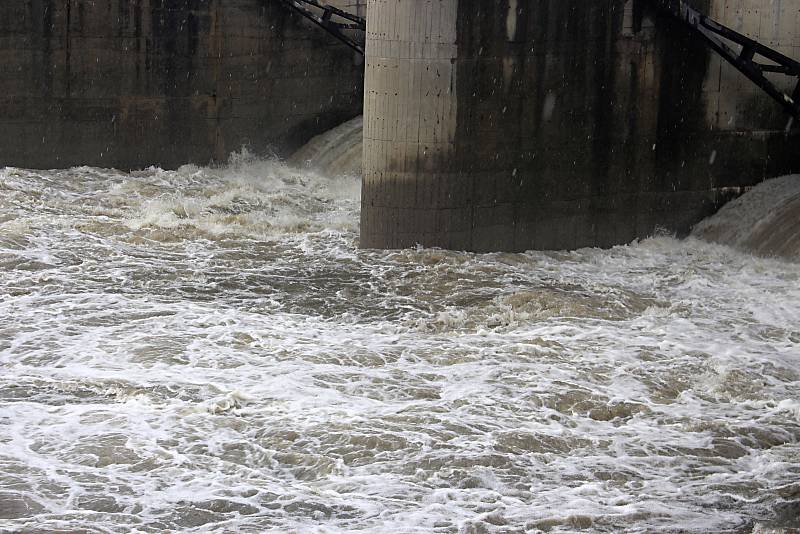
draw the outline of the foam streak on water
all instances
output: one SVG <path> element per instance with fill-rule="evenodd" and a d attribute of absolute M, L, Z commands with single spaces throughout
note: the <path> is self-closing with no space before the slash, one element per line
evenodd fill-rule
<path fill-rule="evenodd" d="M 223 168 L 152 169 L 131 174 L 88 168 L 59 171 L 0 170 L 0 532 L 443 532 L 726 532 L 750 532 L 755 524 L 797 525 L 800 503 L 800 267 L 794 263 L 755 258 L 718 245 L 660 237 L 606 251 L 476 255 L 427 250 L 381 252 L 357 250 L 358 180 L 327 178 L 244 157 Z"/>

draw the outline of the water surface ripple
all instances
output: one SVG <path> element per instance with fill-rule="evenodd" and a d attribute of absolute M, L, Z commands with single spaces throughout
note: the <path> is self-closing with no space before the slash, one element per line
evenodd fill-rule
<path fill-rule="evenodd" d="M 798 526 L 800 503 L 800 265 L 757 258 L 718 245 L 660 237 L 609 250 L 584 249 L 577 252 L 475 255 L 434 250 L 360 251 L 357 247 L 359 182 L 350 178 L 330 179 L 243 156 L 221 168 L 152 169 L 131 173 L 89 168 L 54 171 L 0 170 L 0 532 L 319 532 L 477 533 L 536 532 L 750 532 L 759 525 Z"/>

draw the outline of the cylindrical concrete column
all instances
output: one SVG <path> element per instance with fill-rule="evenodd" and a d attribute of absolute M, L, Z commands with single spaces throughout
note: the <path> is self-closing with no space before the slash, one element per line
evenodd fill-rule
<path fill-rule="evenodd" d="M 457 0 L 369 0 L 364 112 L 364 176 L 361 245 L 365 247 L 407 247 L 418 243 L 437 244 L 451 248 L 469 248 L 470 203 L 458 169 L 453 167 L 457 119 L 456 78 Z"/>
<path fill-rule="evenodd" d="M 641 0 L 369 0 L 364 118 L 364 183 L 362 197 L 361 246 L 391 248 L 420 245 L 479 251 L 574 248 L 584 246 L 608 246 L 648 236 L 658 227 L 681 233 L 715 208 L 725 191 L 799 168 L 798 136 L 785 136 L 781 109 L 720 60 L 678 22 L 657 13 Z M 778 23 L 787 13 L 764 6 L 746 14 L 746 21 L 776 20 L 766 39 L 797 34 L 797 27 Z M 698 0 L 696 6 L 721 18 L 727 16 L 722 0 Z"/>

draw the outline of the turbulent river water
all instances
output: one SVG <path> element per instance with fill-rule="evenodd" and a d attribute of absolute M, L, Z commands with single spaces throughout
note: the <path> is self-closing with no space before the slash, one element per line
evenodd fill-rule
<path fill-rule="evenodd" d="M 682 241 L 663 236 L 608 250 L 479 255 L 432 250 L 368 251 L 358 250 L 359 181 L 354 178 L 328 178 L 241 155 L 225 167 L 125 172 L 87 168 L 56 171 L 0 170 L 0 532 L 490 533 L 543 532 L 764 532 L 798 525 L 800 514 L 800 263 L 763 258 L 693 238 Z"/>

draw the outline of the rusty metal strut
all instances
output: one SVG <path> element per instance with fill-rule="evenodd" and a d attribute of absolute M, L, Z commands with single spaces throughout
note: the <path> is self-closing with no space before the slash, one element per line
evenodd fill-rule
<path fill-rule="evenodd" d="M 366 32 L 366 19 L 316 0 L 280 0 L 293 10 L 323 29 L 360 54 L 364 56 L 364 45 L 345 33 L 346 30 L 354 30 Z M 342 21 L 335 20 L 334 16 Z"/>

